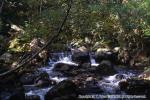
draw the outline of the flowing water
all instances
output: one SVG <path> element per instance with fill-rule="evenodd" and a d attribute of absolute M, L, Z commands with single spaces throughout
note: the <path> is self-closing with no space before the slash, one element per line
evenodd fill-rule
<path fill-rule="evenodd" d="M 115 69 L 117 70 L 117 74 L 111 76 L 103 77 L 103 79 L 101 80 L 99 80 L 98 85 L 104 92 L 103 94 L 124 94 L 124 92 L 119 90 L 119 88 L 118 83 L 122 80 L 136 76 L 138 74 L 135 71 L 129 70 Z M 49 62 L 48 66 L 39 68 L 39 71 L 44 71 L 48 73 L 49 74 L 49 78 L 54 80 L 58 83 L 62 81 L 67 79 L 67 77 L 64 77 L 63 74 L 55 72 L 52 69 L 54 68 L 54 64 L 62 62 L 63 63 L 72 64 L 70 65 L 78 66 L 78 64 L 77 64 L 73 62 L 72 63 L 71 57 L 71 53 L 54 53 L 50 54 L 51 56 L 49 60 Z M 53 87 L 47 87 L 49 88 L 35 89 L 31 89 L 25 94 L 28 95 L 39 95 L 41 99 L 42 100 L 44 100 L 44 96 L 48 90 L 49 90 Z M 95 60 L 91 55 L 91 62 L 92 66 L 97 66 L 100 64 L 97 64 Z"/>
<path fill-rule="evenodd" d="M 133 77 L 136 77 L 138 74 L 138 72 L 131 70 L 123 69 L 119 67 L 115 67 L 115 68 L 117 71 L 117 73 L 111 76 L 103 76 L 101 80 L 98 80 L 98 82 L 97 86 L 104 91 L 101 95 L 106 95 L 121 94 L 125 94 L 125 92 L 124 91 L 120 91 L 119 86 L 119 82 L 126 79 Z M 48 66 L 45 66 L 38 69 L 39 71 L 48 73 L 50 79 L 54 80 L 58 83 L 64 80 L 68 79 L 68 77 L 66 77 L 61 73 L 54 71 L 53 70 L 55 64 L 59 63 L 63 63 L 75 66 L 75 67 L 79 65 L 75 63 L 74 63 L 71 58 L 71 53 L 67 53 L 69 52 L 65 53 L 51 53 L 50 56 L 48 64 Z M 26 95 L 28 96 L 37 95 L 39 96 L 41 100 L 44 100 L 44 95 L 53 87 L 42 88 L 38 88 L 33 85 L 29 85 L 29 86 L 24 85 L 24 87 L 26 91 Z M 91 66 L 95 67 L 99 65 L 95 60 L 92 54 L 90 55 L 91 61 Z M 5 96 L 8 95 L 8 96 L 11 95 L 4 92 L 2 96 L 3 99 L 1 100 L 6 100 L 9 99 Z M 116 99 L 108 99 L 111 100 L 118 100 Z"/>
<path fill-rule="evenodd" d="M 48 66 L 39 68 L 39 71 L 46 72 L 49 74 L 49 78 L 56 81 L 58 83 L 62 81 L 67 79 L 67 77 L 65 77 L 60 73 L 58 73 L 53 71 L 54 65 L 54 64 L 62 62 L 64 63 L 78 65 L 74 63 L 71 61 L 71 54 L 69 53 L 53 53 L 49 55 L 53 56 L 51 57 L 53 58 L 49 58 Z M 41 99 L 42 100 L 44 100 L 44 96 L 48 90 L 49 90 L 53 87 L 48 87 L 50 88 L 39 89 L 35 89 L 31 90 L 25 94 L 28 96 L 33 95 L 39 95 Z"/>

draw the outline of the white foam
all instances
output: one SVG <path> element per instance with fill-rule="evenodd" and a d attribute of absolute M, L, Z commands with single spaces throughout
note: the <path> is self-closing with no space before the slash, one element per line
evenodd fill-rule
<path fill-rule="evenodd" d="M 48 88 L 40 89 L 36 90 L 32 90 L 26 93 L 27 96 L 36 95 L 40 96 L 40 99 L 43 100 L 44 100 L 44 97 L 45 95 L 52 87 Z"/>
<path fill-rule="evenodd" d="M 97 64 L 95 60 L 95 58 L 94 60 L 91 56 L 91 66 L 99 66 L 98 62 Z"/>
<path fill-rule="evenodd" d="M 62 81 L 68 79 L 65 77 L 52 77 L 54 78 L 50 78 L 58 83 Z"/>

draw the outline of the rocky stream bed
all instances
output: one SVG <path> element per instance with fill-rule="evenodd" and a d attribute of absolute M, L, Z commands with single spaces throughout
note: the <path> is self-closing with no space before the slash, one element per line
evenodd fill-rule
<path fill-rule="evenodd" d="M 26 73 L 17 78 L 18 82 L 15 81 L 6 85 L 5 83 L 1 82 L 0 91 L 0 100 L 81 100 L 136 100 L 149 100 L 150 98 L 150 82 L 142 79 L 137 78 L 137 77 L 140 73 L 141 72 L 133 69 L 126 68 L 126 66 L 113 64 L 111 60 L 114 62 L 115 58 L 110 59 L 112 60 L 104 59 L 100 59 L 104 57 L 97 57 L 94 53 L 86 54 L 75 54 L 73 55 L 69 52 L 64 52 L 62 53 L 50 53 L 49 62 L 48 61 L 48 66 L 43 66 L 39 67 L 36 71 L 32 72 Z M 132 96 L 139 96 L 139 98 L 136 98 Z M 124 96 L 128 96 L 128 95 L 133 97 L 123 97 Z M 112 56 L 110 52 L 107 54 Z M 4 88 L 4 83 L 7 88 Z M 10 85 L 15 83 L 15 86 Z M 117 97 L 117 95 L 122 97 Z M 107 58 L 110 58 L 108 57 L 104 56 Z"/>

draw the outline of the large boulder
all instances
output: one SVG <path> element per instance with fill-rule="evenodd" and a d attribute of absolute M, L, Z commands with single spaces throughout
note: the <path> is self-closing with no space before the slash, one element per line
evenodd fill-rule
<path fill-rule="evenodd" d="M 31 85 L 33 85 L 37 87 L 41 87 L 39 88 L 43 87 L 47 87 L 55 84 L 55 81 L 51 80 L 49 77 L 48 73 L 44 72 L 35 71 L 35 72 L 26 73 L 22 75 L 21 74 L 20 81 L 21 81 L 23 85 L 28 85 L 26 86 Z"/>
<path fill-rule="evenodd" d="M 104 75 L 112 75 L 116 73 L 116 72 L 113 65 L 110 61 L 106 60 L 105 60 L 101 61 L 102 62 L 98 65 L 100 66 L 97 66 L 96 71 L 98 74 L 106 76 Z"/>
<path fill-rule="evenodd" d="M 109 49 L 101 48 L 99 51 L 99 48 L 95 54 L 95 60 L 98 64 L 99 63 L 104 60 L 108 60 L 112 62 L 113 63 L 117 63 L 118 62 L 118 58 L 116 57 L 118 57 L 118 53 L 116 52 L 114 52 Z"/>
<path fill-rule="evenodd" d="M 61 82 L 48 91 L 45 96 L 45 100 L 77 100 L 77 99 L 79 92 L 77 87 L 72 81 L 68 80 L 65 80 Z"/>
<path fill-rule="evenodd" d="M 63 73 L 64 74 L 70 74 L 77 66 L 77 64 L 73 63 L 66 63 L 62 62 L 58 62 L 54 64 L 54 69 L 52 70 Z"/>
<path fill-rule="evenodd" d="M 126 92 L 127 94 L 136 95 L 146 95 L 146 97 L 150 99 L 150 81 L 139 79 L 128 79 L 125 81 L 121 81 L 119 84 L 121 90 Z"/>
<path fill-rule="evenodd" d="M 72 52 L 72 61 L 73 61 L 81 65 L 81 64 L 85 63 L 89 63 L 90 61 L 90 56 L 88 51 L 84 46 L 82 47 L 81 47 L 77 49 L 73 49 Z"/>

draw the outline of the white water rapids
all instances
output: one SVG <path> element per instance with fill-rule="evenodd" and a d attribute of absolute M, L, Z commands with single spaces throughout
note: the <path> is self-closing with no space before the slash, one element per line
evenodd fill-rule
<path fill-rule="evenodd" d="M 100 88 L 104 91 L 104 94 L 123 94 L 124 92 L 119 91 L 119 88 L 118 83 L 122 80 L 132 77 L 133 77 L 137 74 L 131 71 L 127 70 L 128 71 L 124 70 L 118 70 L 118 73 L 114 75 L 106 77 L 102 77 L 104 78 L 98 82 L 100 84 L 98 84 Z M 73 62 L 72 62 L 71 58 L 71 54 L 65 53 L 52 53 L 53 57 L 49 59 L 49 65 L 45 67 L 39 68 L 40 71 L 44 71 L 48 73 L 49 74 L 49 78 L 54 80 L 58 83 L 62 81 L 67 79 L 67 77 L 64 77 L 62 74 L 54 72 L 52 69 L 54 68 L 54 64 L 62 62 L 63 63 L 69 64 L 72 65 L 78 66 L 78 64 L 77 64 Z M 47 87 L 49 88 L 35 89 L 31 90 L 26 93 L 26 95 L 39 95 L 41 99 L 42 100 L 44 100 L 44 95 L 45 95 L 47 91 L 48 91 L 53 87 Z M 96 62 L 94 58 L 92 56 L 91 58 L 91 62 L 92 66 L 97 66 L 100 64 L 96 63 Z M 113 100 L 112 98 L 111 100 Z"/>

